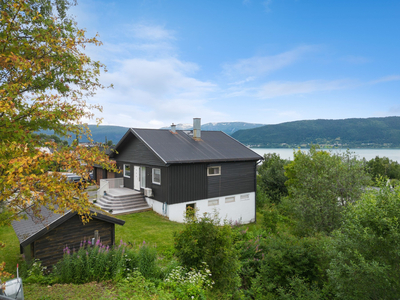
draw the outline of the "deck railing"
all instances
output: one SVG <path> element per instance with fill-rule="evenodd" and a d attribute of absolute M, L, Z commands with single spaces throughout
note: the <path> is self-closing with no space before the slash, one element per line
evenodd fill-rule
<path fill-rule="evenodd" d="M 103 196 L 105 192 L 108 193 L 109 191 L 109 182 L 105 180 L 101 179 L 100 182 L 100 187 L 97 191 L 97 200 L 98 200 Z"/>
<path fill-rule="evenodd" d="M 124 183 L 124 182 L 123 178 L 114 178 L 112 179 L 100 179 L 100 187 L 97 192 L 97 200 L 99 200 L 104 194 L 104 192 L 108 193 L 110 188 L 119 188 L 123 187 Z"/>

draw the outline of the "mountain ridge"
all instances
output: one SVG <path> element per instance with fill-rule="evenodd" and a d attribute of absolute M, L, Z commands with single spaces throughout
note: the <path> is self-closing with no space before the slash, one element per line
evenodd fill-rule
<path fill-rule="evenodd" d="M 272 148 L 287 148 L 308 147 L 312 144 L 318 144 L 324 147 L 389 148 L 400 148 L 400 117 L 392 116 L 393 117 L 369 118 L 329 119 L 305 120 L 281 123 L 282 124 L 267 125 L 252 129 L 244 130 L 240 130 L 232 134 L 233 137 L 244 144 L 251 147 Z"/>

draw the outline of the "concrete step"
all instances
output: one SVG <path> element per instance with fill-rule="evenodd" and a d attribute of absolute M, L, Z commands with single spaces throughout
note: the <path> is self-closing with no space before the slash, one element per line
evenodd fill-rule
<path fill-rule="evenodd" d="M 104 210 L 107 211 L 113 210 L 113 214 L 125 214 L 143 211 L 151 210 L 144 198 L 143 194 L 137 193 L 136 194 L 122 195 L 114 196 L 109 194 L 105 195 L 98 200 L 96 204 L 98 206 Z"/>
<path fill-rule="evenodd" d="M 115 199 L 103 196 L 103 197 L 98 200 L 98 203 L 110 204 L 117 203 L 138 202 L 145 202 L 144 198 L 143 196 L 139 197 L 134 197 L 122 199 Z"/>
<path fill-rule="evenodd" d="M 140 209 L 126 210 L 121 210 L 113 211 L 112 214 L 115 215 L 123 215 L 127 214 L 136 213 L 147 211 L 151 211 L 152 209 L 151 207 L 147 207 L 147 208 Z"/>
<path fill-rule="evenodd" d="M 102 198 L 111 199 L 121 200 L 125 199 L 138 198 L 142 198 L 143 196 L 143 194 L 139 194 L 123 195 L 116 195 L 116 196 L 109 194 L 105 194 L 107 195 L 103 195 Z"/>
<path fill-rule="evenodd" d="M 125 204 L 113 205 L 104 205 L 101 203 L 96 203 L 96 205 L 107 211 L 112 210 L 114 211 L 115 210 L 134 209 L 139 208 L 145 208 L 149 207 L 147 203 L 145 202 L 143 203 L 136 203 L 128 204 L 130 203 Z"/>

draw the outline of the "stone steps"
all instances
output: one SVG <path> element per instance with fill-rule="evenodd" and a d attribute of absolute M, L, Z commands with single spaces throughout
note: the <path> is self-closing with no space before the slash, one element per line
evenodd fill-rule
<path fill-rule="evenodd" d="M 114 195 L 108 194 L 103 196 L 97 201 L 96 205 L 109 213 L 111 209 L 113 215 L 135 213 L 144 211 L 151 210 L 151 207 L 149 207 L 142 194 L 138 193 L 127 195 Z"/>

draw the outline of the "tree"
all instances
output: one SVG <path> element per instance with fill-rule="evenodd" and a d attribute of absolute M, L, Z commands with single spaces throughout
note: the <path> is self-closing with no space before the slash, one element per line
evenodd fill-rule
<path fill-rule="evenodd" d="M 233 293 L 239 286 L 240 280 L 238 275 L 239 267 L 239 263 L 236 251 L 233 244 L 233 233 L 231 227 L 227 224 L 220 226 L 220 220 L 215 216 L 206 215 L 198 219 L 195 214 L 187 218 L 184 230 L 175 234 L 175 243 L 176 255 L 182 264 L 188 268 L 201 268 L 203 262 L 206 262 L 210 269 L 212 277 L 216 284 L 216 287 L 225 293 Z"/>
<path fill-rule="evenodd" d="M 288 195 L 287 187 L 285 185 L 287 178 L 284 173 L 285 172 L 284 167 L 289 161 L 279 158 L 281 157 L 275 153 L 271 154 L 265 154 L 263 162 L 257 171 L 258 171 L 257 181 L 261 189 L 269 198 L 272 202 L 276 203 L 280 202 L 281 197 Z"/>
<path fill-rule="evenodd" d="M 331 246 L 333 259 L 330 264 L 328 272 L 330 280 L 339 299 L 398 299 L 400 294 L 400 271 L 399 267 L 400 261 L 400 224 L 399 220 L 400 212 L 400 187 L 392 189 L 383 182 L 380 190 L 370 190 L 363 195 L 360 200 L 344 209 L 343 216 L 343 226 L 333 234 L 333 242 Z"/>
<path fill-rule="evenodd" d="M 369 177 L 365 174 L 363 165 L 348 151 L 341 155 L 337 154 L 333 155 L 325 151 L 320 151 L 314 146 L 306 153 L 299 150 L 294 153 L 294 160 L 285 167 L 285 175 L 289 178 L 286 183 L 289 193 L 288 199 L 298 225 L 299 232 L 302 234 L 308 234 L 316 232 L 322 232 L 329 233 L 340 226 L 342 209 L 347 205 L 357 200 L 362 193 L 365 186 L 369 181 Z"/>
<path fill-rule="evenodd" d="M 91 111 L 101 107 L 89 105 L 85 99 L 93 94 L 97 88 L 103 88 L 98 79 L 102 65 L 85 55 L 81 50 L 88 44 L 100 45 L 96 38 L 86 38 L 83 30 L 77 28 L 77 24 L 66 16 L 67 10 L 71 3 L 66 0 L 0 0 L 1 11 L 0 28 L 0 164 L 0 204 L 6 204 L 6 209 L 13 214 L 9 221 L 18 217 L 18 213 L 30 206 L 37 215 L 41 206 L 45 205 L 50 209 L 58 212 L 71 209 L 81 214 L 84 221 L 88 221 L 89 205 L 87 195 L 80 190 L 77 185 L 68 182 L 57 172 L 47 172 L 55 165 L 59 165 L 63 169 L 86 177 L 94 162 L 106 168 L 117 171 L 106 155 L 95 149 L 88 149 L 75 144 L 70 146 L 64 145 L 58 148 L 55 142 L 42 139 L 35 133 L 41 130 L 51 130 L 60 137 L 89 135 L 88 127 L 82 126 L 84 119 L 91 119 L 95 114 Z M 56 149 L 53 154 L 40 151 L 43 146 Z"/>
<path fill-rule="evenodd" d="M 375 182 L 379 183 L 380 178 L 384 177 L 394 180 L 392 179 L 400 180 L 400 165 L 395 161 L 390 160 L 388 157 L 384 157 L 380 158 L 381 157 L 377 156 L 373 159 L 369 160 L 366 164 L 366 168 L 367 172 L 371 175 Z"/>

